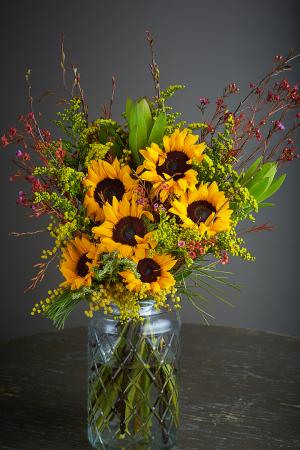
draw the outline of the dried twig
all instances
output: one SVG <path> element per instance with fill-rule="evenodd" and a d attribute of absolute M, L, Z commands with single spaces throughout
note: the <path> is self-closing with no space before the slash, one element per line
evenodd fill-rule
<path fill-rule="evenodd" d="M 76 66 L 72 64 L 71 66 L 73 71 L 74 77 L 73 85 L 71 93 L 71 97 L 74 97 L 74 93 L 76 88 L 77 88 L 81 102 L 83 111 L 86 121 L 88 121 L 88 107 L 85 101 L 84 94 L 84 92 L 81 86 L 80 81 L 80 74 L 77 67 Z"/>
<path fill-rule="evenodd" d="M 66 57 L 64 49 L 64 35 L 62 32 L 61 39 L 61 57 L 60 66 L 62 70 L 63 84 L 65 89 L 69 96 L 70 97 L 71 97 L 71 93 L 67 84 L 66 76 L 66 72 L 65 63 Z"/>
<path fill-rule="evenodd" d="M 112 76 L 112 89 L 110 103 L 109 102 L 108 116 L 109 120 L 111 118 L 112 108 L 112 107 L 114 100 L 116 88 L 116 80 L 115 76 Z"/>
<path fill-rule="evenodd" d="M 49 231 L 46 229 L 40 229 L 42 230 L 37 230 L 30 232 L 17 232 L 13 231 L 9 233 L 9 235 L 17 237 L 19 237 L 27 235 L 33 235 Z"/>
<path fill-rule="evenodd" d="M 28 87 L 28 99 L 30 107 L 30 109 L 33 114 L 34 120 L 40 139 L 44 142 L 44 138 L 42 134 L 36 118 L 36 116 L 33 105 L 32 87 L 31 82 L 31 69 L 29 68 L 26 73 L 25 75 L 25 79 Z"/>
<path fill-rule="evenodd" d="M 33 266 L 34 268 L 38 268 L 39 270 L 37 274 L 31 280 L 31 284 L 26 288 L 24 292 L 26 293 L 31 290 L 35 289 L 38 283 L 41 283 L 45 275 L 45 273 L 49 265 L 56 259 L 57 255 L 58 254 L 54 254 L 48 261 L 49 262 L 38 263 Z"/>
<path fill-rule="evenodd" d="M 254 226 L 250 228 L 244 230 L 240 230 L 238 234 L 240 236 L 253 232 L 267 231 L 271 231 L 274 229 L 274 225 L 273 225 L 268 222 L 258 226 Z"/>
<path fill-rule="evenodd" d="M 148 43 L 149 43 L 151 54 L 151 61 L 150 68 L 155 88 L 155 98 L 158 99 L 160 98 L 160 74 L 158 65 L 155 59 L 154 46 L 154 39 L 150 31 L 149 30 L 145 30 L 146 35 Z"/>

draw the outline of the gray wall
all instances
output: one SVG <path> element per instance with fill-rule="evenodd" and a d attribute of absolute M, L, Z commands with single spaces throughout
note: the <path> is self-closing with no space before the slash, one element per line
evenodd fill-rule
<path fill-rule="evenodd" d="M 269 67 L 274 54 L 287 52 L 289 48 L 299 46 L 297 1 L 288 0 L 284 2 L 263 1 L 155 1 L 136 0 L 124 2 L 84 1 L 52 1 L 44 2 L 29 0 L 22 2 L 2 0 L 0 38 L 1 50 L 1 131 L 13 125 L 17 116 L 27 111 L 26 90 L 23 75 L 27 67 L 32 67 L 34 92 L 37 99 L 43 91 L 61 89 L 59 65 L 59 38 L 61 31 L 65 33 L 69 62 L 75 62 L 80 67 L 92 118 L 98 113 L 100 105 L 109 98 L 111 74 L 116 74 L 118 85 L 114 114 L 117 119 L 123 109 L 126 96 L 152 95 L 152 82 L 148 71 L 149 55 L 144 36 L 144 29 L 149 28 L 154 33 L 163 86 L 169 83 L 186 83 L 187 89 L 178 95 L 175 102 L 176 107 L 182 110 L 187 121 L 199 118 L 195 104 L 199 95 L 214 98 L 221 93 L 223 85 L 236 80 L 242 91 L 247 88 L 248 82 L 257 80 Z M 243 291 L 231 296 L 235 308 L 230 308 L 217 301 L 209 305 L 216 318 L 215 323 L 238 327 L 245 327 L 300 335 L 299 320 L 299 161 L 289 166 L 289 176 L 283 188 L 276 196 L 277 208 L 264 211 L 257 223 L 269 220 L 276 226 L 274 231 L 248 237 L 248 245 L 258 258 L 254 264 L 233 260 L 228 268 L 236 273 L 234 279 L 244 285 Z M 33 333 L 51 329 L 51 324 L 42 319 L 30 317 L 29 312 L 33 301 L 43 298 L 48 288 L 55 286 L 59 279 L 55 269 L 49 272 L 48 278 L 34 293 L 24 295 L 23 290 L 32 274 L 32 265 L 38 261 L 41 249 L 49 242 L 40 236 L 20 238 L 8 237 L 9 230 L 23 231 L 40 228 L 42 224 L 26 218 L 26 210 L 15 206 L 15 199 L 21 186 L 7 182 L 12 169 L 10 154 L 14 149 L 1 150 L 1 272 L 0 335 L 4 338 Z M 43 111 L 45 121 L 56 105 L 51 97 L 38 106 Z M 183 321 L 196 322 L 200 319 L 191 307 L 184 305 Z M 86 322 L 79 310 L 70 321 L 69 327 Z M 293 74 L 294 81 L 299 77 L 299 71 Z"/>

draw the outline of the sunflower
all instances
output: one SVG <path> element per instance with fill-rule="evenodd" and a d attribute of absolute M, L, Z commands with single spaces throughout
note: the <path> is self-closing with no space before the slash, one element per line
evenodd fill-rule
<path fill-rule="evenodd" d="M 231 223 L 230 219 L 232 211 L 229 207 L 229 201 L 225 196 L 224 191 L 219 191 L 217 183 L 214 182 L 209 185 L 208 183 L 202 184 L 196 191 L 188 191 L 182 194 L 178 200 L 174 200 L 171 204 L 172 206 L 169 211 L 179 216 L 182 221 L 182 226 L 188 228 L 197 228 L 202 236 L 205 232 L 210 237 L 221 231 L 229 230 Z"/>
<path fill-rule="evenodd" d="M 120 202 L 113 196 L 112 206 L 108 203 L 103 205 L 104 221 L 100 226 L 93 227 L 92 231 L 101 241 L 101 248 L 103 252 L 111 252 L 118 251 L 119 257 L 127 257 L 132 255 L 136 249 L 137 253 L 144 248 L 152 247 L 156 244 L 151 240 L 152 233 L 148 233 L 143 219 L 143 215 L 153 222 L 152 214 L 143 209 L 143 205 L 137 204 L 135 195 L 130 201 L 125 195 Z"/>
<path fill-rule="evenodd" d="M 83 183 L 88 189 L 84 201 L 84 206 L 86 207 L 88 216 L 92 218 L 93 220 L 102 222 L 104 220 L 103 209 L 103 205 L 107 200 L 110 204 L 114 195 L 120 201 L 125 193 L 130 196 L 136 183 L 136 181 L 131 178 L 131 168 L 127 165 L 121 168 L 119 162 L 116 157 L 112 164 L 102 160 L 98 161 L 93 160 L 88 168 L 88 174 Z"/>
<path fill-rule="evenodd" d="M 193 160 L 202 161 L 203 157 L 203 152 L 206 147 L 205 143 L 196 144 L 199 137 L 188 132 L 187 128 L 180 132 L 177 128 L 172 135 L 163 137 L 163 150 L 157 144 L 153 143 L 145 150 L 139 150 L 145 159 L 142 165 L 138 167 L 137 172 L 141 173 L 140 178 L 153 184 L 154 192 L 159 192 L 161 201 L 165 201 L 169 194 L 172 193 L 179 195 L 188 188 L 194 190 L 197 183 L 197 172 L 190 167 Z"/>
<path fill-rule="evenodd" d="M 166 254 L 164 255 L 156 254 L 149 256 L 147 250 L 144 250 L 132 256 L 132 258 L 137 264 L 137 271 L 140 275 L 139 279 L 131 270 L 126 270 L 119 273 L 123 279 L 127 287 L 130 291 L 139 292 L 144 284 L 147 291 L 154 293 L 158 293 L 162 290 L 169 291 L 175 284 L 175 280 L 173 276 L 169 271 L 178 262 L 170 255 Z"/>
<path fill-rule="evenodd" d="M 98 252 L 99 251 L 96 245 L 89 240 L 87 235 L 84 234 L 77 237 L 73 240 L 69 242 L 63 252 L 63 260 L 60 266 L 60 270 L 66 280 L 61 286 L 70 286 L 72 290 L 77 289 L 83 286 L 91 286 L 93 272 L 92 268 L 97 264 Z"/>

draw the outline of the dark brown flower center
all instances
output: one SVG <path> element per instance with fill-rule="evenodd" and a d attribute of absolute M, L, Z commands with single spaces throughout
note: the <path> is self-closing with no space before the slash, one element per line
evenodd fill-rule
<path fill-rule="evenodd" d="M 137 265 L 137 269 L 141 276 L 141 281 L 146 283 L 146 282 L 150 283 L 156 281 L 159 276 L 161 275 L 161 269 L 158 263 L 153 260 L 154 259 L 148 258 L 144 258 L 139 261 Z"/>
<path fill-rule="evenodd" d="M 113 195 L 119 200 L 121 200 L 125 191 L 123 183 L 119 179 L 114 179 L 106 178 L 98 183 L 95 189 L 94 194 L 94 198 L 101 208 L 106 201 L 112 204 Z"/>
<path fill-rule="evenodd" d="M 81 277 L 85 277 L 88 274 L 89 270 L 88 266 L 87 265 L 88 262 L 91 262 L 91 259 L 87 257 L 87 254 L 83 254 L 79 259 L 76 267 L 77 275 Z"/>
<path fill-rule="evenodd" d="M 115 227 L 113 231 L 113 239 L 115 242 L 119 242 L 126 245 L 135 246 L 137 243 L 135 238 L 135 234 L 143 238 L 146 233 L 145 226 L 143 220 L 136 217 L 128 216 L 119 220 Z"/>
<path fill-rule="evenodd" d="M 169 175 L 176 181 L 184 176 L 185 172 L 190 168 L 187 162 L 189 160 L 188 156 L 184 153 L 180 151 L 170 151 L 167 155 L 165 162 L 161 165 L 157 167 L 157 171 L 161 176 L 164 172 Z"/>
<path fill-rule="evenodd" d="M 201 201 L 196 201 L 190 204 L 187 209 L 187 214 L 190 219 L 194 222 L 197 223 L 201 222 L 205 222 L 212 212 L 216 212 L 216 210 L 214 206 L 210 203 L 204 200 L 199 200 Z"/>

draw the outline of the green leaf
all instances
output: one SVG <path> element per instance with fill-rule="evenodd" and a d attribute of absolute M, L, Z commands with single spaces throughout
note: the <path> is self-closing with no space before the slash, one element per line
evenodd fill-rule
<path fill-rule="evenodd" d="M 254 162 L 244 174 L 242 174 L 242 184 L 245 185 L 246 185 L 248 181 L 250 181 L 251 178 L 255 172 L 258 166 L 261 164 L 262 160 L 262 156 L 261 156 Z"/>
<path fill-rule="evenodd" d="M 269 207 L 273 207 L 276 205 L 273 203 L 259 203 L 258 207 L 260 208 Z"/>
<path fill-rule="evenodd" d="M 147 137 L 149 136 L 153 125 L 153 120 L 151 111 L 148 103 L 146 99 L 144 98 L 140 100 L 139 99 L 138 104 L 140 117 L 141 121 L 143 121 L 145 125 L 147 133 Z"/>
<path fill-rule="evenodd" d="M 265 192 L 269 185 L 269 180 L 268 178 L 264 178 L 264 179 L 257 181 L 250 189 L 248 188 L 251 195 L 257 199 Z"/>
<path fill-rule="evenodd" d="M 259 176 L 262 177 L 270 177 L 274 178 L 275 175 L 277 170 L 277 164 L 273 162 L 269 162 L 264 164 L 263 164 L 259 170 Z"/>
<path fill-rule="evenodd" d="M 264 179 L 268 179 L 268 184 L 266 187 L 266 189 L 270 186 L 273 180 L 277 170 L 277 164 L 273 162 L 269 162 L 271 163 L 266 163 L 261 166 L 253 177 L 246 185 L 249 191 L 250 191 L 255 184 L 263 180 Z"/>
<path fill-rule="evenodd" d="M 261 202 L 275 194 L 279 189 L 282 185 L 286 177 L 286 174 L 283 174 L 275 180 L 273 182 L 271 185 L 263 194 L 259 199 L 259 202 Z"/>
<path fill-rule="evenodd" d="M 111 149 L 115 156 L 121 157 L 122 155 L 122 142 L 118 134 L 112 125 L 103 123 L 99 125 L 98 133 L 99 141 L 99 142 L 103 144 L 107 143 L 109 141 L 113 142 L 113 147 L 112 145 Z"/>
<path fill-rule="evenodd" d="M 148 144 L 154 143 L 159 144 L 161 143 L 167 126 L 167 118 L 165 113 L 160 113 L 158 117 L 157 117 L 155 121 L 148 140 Z"/>
<path fill-rule="evenodd" d="M 126 101 L 126 106 L 125 111 L 126 113 L 127 121 L 129 120 L 131 108 L 133 103 L 132 99 L 128 97 Z"/>
<path fill-rule="evenodd" d="M 129 147 L 131 151 L 133 160 L 136 165 L 140 164 L 139 150 L 145 147 L 147 143 L 147 128 L 146 124 L 144 120 L 144 114 L 143 107 L 138 103 L 133 103 L 131 107 L 129 121 Z"/>

